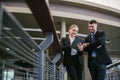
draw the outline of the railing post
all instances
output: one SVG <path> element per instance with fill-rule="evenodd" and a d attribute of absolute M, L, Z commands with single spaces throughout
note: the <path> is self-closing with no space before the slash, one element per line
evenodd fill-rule
<path fill-rule="evenodd" d="M 56 73 L 56 65 L 55 64 L 60 60 L 61 56 L 60 52 L 59 54 L 58 52 L 55 57 L 54 57 L 52 61 L 53 62 L 53 66 L 52 64 L 53 68 L 52 73 L 53 71 L 52 76 L 52 80 L 56 80 L 56 75 L 55 77 Z"/>
<path fill-rule="evenodd" d="M 53 35 L 50 31 L 49 33 L 46 33 L 46 40 L 41 43 L 40 46 L 40 50 L 41 51 L 35 52 L 39 54 L 38 58 L 39 57 L 38 65 L 35 69 L 36 72 L 37 70 L 38 74 L 37 76 L 39 77 L 35 80 L 45 80 L 45 71 L 44 73 L 45 69 L 45 58 L 44 51 L 50 46 L 53 41 Z"/>
<path fill-rule="evenodd" d="M 26 73 L 26 80 L 29 80 L 29 70 L 27 68 Z"/>
<path fill-rule="evenodd" d="M 54 62 L 52 65 L 52 80 L 56 80 L 56 66 Z"/>
<path fill-rule="evenodd" d="M 91 76 L 88 68 L 88 53 L 84 52 L 84 72 L 83 77 L 84 75 L 83 80 L 91 80 Z"/>
<path fill-rule="evenodd" d="M 65 76 L 64 78 L 65 75 L 64 75 L 66 72 L 66 68 L 62 66 L 64 66 L 63 63 L 61 63 L 58 68 L 59 70 L 59 75 L 58 73 L 59 77 L 58 75 L 59 79 L 60 80 L 67 80 Z"/>
<path fill-rule="evenodd" d="M 4 74 L 5 64 L 5 60 L 3 60 L 2 63 L 3 63 L 2 66 L 2 80 L 4 80 Z"/>

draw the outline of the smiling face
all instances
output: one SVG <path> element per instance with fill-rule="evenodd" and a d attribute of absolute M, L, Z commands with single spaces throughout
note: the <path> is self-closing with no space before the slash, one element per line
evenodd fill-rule
<path fill-rule="evenodd" d="M 97 24 L 95 23 L 91 24 L 88 24 L 88 29 L 90 33 L 93 33 L 97 31 Z"/>
<path fill-rule="evenodd" d="M 78 32 L 78 30 L 79 30 L 77 25 L 72 25 L 69 30 L 69 36 L 73 37 L 77 36 Z"/>

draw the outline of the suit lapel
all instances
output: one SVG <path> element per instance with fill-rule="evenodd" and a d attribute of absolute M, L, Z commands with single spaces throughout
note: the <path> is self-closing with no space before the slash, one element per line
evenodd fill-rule
<path fill-rule="evenodd" d="M 69 44 L 70 44 L 70 39 L 68 35 L 66 38 L 66 39 Z"/>
<path fill-rule="evenodd" d="M 97 32 L 96 32 L 94 37 L 96 38 L 94 38 L 96 41 L 99 34 L 98 30 Z"/>
<path fill-rule="evenodd" d="M 91 33 L 87 38 L 87 42 L 92 42 L 91 37 Z"/>

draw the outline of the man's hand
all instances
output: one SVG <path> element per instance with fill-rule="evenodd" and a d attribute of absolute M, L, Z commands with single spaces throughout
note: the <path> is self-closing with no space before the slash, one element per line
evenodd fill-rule
<path fill-rule="evenodd" d="M 97 49 L 101 48 L 102 46 L 103 45 L 99 45 L 98 47 L 97 45 Z"/>
<path fill-rule="evenodd" d="M 83 48 L 87 47 L 89 44 L 90 43 L 83 43 L 82 46 L 83 44 Z"/>

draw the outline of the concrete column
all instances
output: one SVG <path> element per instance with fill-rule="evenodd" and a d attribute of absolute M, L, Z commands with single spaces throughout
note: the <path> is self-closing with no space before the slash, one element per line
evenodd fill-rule
<path fill-rule="evenodd" d="M 84 53 L 84 69 L 83 80 L 91 80 L 91 76 L 88 68 L 88 53 Z"/>
<path fill-rule="evenodd" d="M 61 31 L 60 38 L 65 37 L 66 37 L 66 22 L 63 21 L 61 24 Z"/>
<path fill-rule="evenodd" d="M 66 37 L 66 22 L 64 20 L 61 24 L 61 31 L 60 38 L 65 37 Z M 64 74 L 64 80 L 68 80 L 67 73 L 66 71 Z M 63 54 L 64 54 L 64 53 L 63 52 Z"/>

